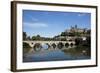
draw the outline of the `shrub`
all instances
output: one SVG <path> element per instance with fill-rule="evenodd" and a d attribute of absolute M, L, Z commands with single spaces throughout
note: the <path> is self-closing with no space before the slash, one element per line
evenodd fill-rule
<path fill-rule="evenodd" d="M 23 42 L 23 48 L 31 48 L 31 46 L 27 43 Z"/>

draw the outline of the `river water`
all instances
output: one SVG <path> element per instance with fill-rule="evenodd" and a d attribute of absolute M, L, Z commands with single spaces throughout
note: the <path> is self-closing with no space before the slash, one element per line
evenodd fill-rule
<path fill-rule="evenodd" d="M 66 48 L 65 47 L 61 49 L 57 48 L 48 48 L 48 50 L 46 45 L 44 48 L 43 46 L 41 50 L 38 49 L 38 51 L 34 51 L 34 48 L 30 48 L 32 49 L 28 52 L 27 53 L 23 53 L 23 62 L 35 62 L 50 61 L 56 61 L 71 60 L 79 60 L 90 59 L 91 57 L 90 53 L 90 49 L 85 47 L 86 48 L 81 47 L 83 48 L 79 47 L 74 47 L 76 46 L 72 47 Z"/>

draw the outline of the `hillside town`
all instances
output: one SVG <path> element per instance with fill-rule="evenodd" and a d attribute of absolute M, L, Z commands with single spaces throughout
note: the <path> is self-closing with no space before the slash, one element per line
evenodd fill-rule
<path fill-rule="evenodd" d="M 75 26 L 70 28 L 71 29 L 68 29 L 63 32 L 61 32 L 61 34 L 57 36 L 53 37 L 58 40 L 62 40 L 65 41 L 63 40 L 67 41 L 65 40 L 69 41 L 74 40 L 78 38 L 81 38 L 82 40 L 86 40 L 87 37 L 90 37 L 90 29 L 82 28 L 78 28 L 76 24 Z"/>

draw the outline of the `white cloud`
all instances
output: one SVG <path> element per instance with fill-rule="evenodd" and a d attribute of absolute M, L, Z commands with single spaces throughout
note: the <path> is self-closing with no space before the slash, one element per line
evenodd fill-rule
<path fill-rule="evenodd" d="M 31 21 L 40 21 L 36 18 L 34 18 L 34 16 L 27 15 L 29 16 L 27 17 L 29 17 Z"/>
<path fill-rule="evenodd" d="M 38 19 L 34 18 L 32 18 L 32 21 L 38 21 Z"/>
<path fill-rule="evenodd" d="M 29 22 L 23 22 L 24 26 L 30 28 L 37 28 L 48 27 L 48 25 L 44 23 L 39 21 L 39 19 L 35 18 L 34 17 L 34 16 L 27 15 L 29 16 L 27 17 L 29 17 L 31 21 Z"/>
<path fill-rule="evenodd" d="M 81 13 L 77 15 L 80 17 L 86 15 L 83 13 Z"/>
<path fill-rule="evenodd" d="M 24 26 L 31 28 L 41 28 L 48 27 L 48 25 L 44 23 L 39 23 L 41 22 L 34 23 L 24 22 Z"/>

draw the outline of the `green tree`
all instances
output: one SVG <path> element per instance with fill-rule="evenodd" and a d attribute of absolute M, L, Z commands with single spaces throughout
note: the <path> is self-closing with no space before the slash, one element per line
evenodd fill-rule
<path fill-rule="evenodd" d="M 23 53 L 27 53 L 31 50 L 31 46 L 27 43 L 23 42 Z"/>
<path fill-rule="evenodd" d="M 26 40 L 27 39 L 27 35 L 26 32 L 23 32 L 23 40 Z"/>
<path fill-rule="evenodd" d="M 40 35 L 37 35 L 36 38 L 37 40 L 41 40 L 41 39 Z"/>
<path fill-rule="evenodd" d="M 66 38 L 61 38 L 61 41 L 66 41 Z"/>
<path fill-rule="evenodd" d="M 35 36 L 38 38 L 40 38 L 40 35 Z"/>
<path fill-rule="evenodd" d="M 63 32 L 62 31 L 61 36 L 68 36 L 68 32 Z"/>
<path fill-rule="evenodd" d="M 75 33 L 71 32 L 67 34 L 69 35 L 67 36 L 75 36 Z"/>
<path fill-rule="evenodd" d="M 27 40 L 31 40 L 30 35 L 29 37 L 28 35 Z"/>
<path fill-rule="evenodd" d="M 27 43 L 23 42 L 23 48 L 31 48 L 31 46 Z"/>
<path fill-rule="evenodd" d="M 82 45 L 82 39 L 80 38 L 76 38 L 75 41 L 75 45 Z"/>
<path fill-rule="evenodd" d="M 91 32 L 91 30 L 87 30 L 87 34 L 90 34 Z"/>
<path fill-rule="evenodd" d="M 39 36 L 41 35 L 35 35 L 37 36 L 32 36 L 32 40 L 41 40 L 43 38 Z"/>
<path fill-rule="evenodd" d="M 36 40 L 36 36 L 32 36 L 32 40 Z"/>
<path fill-rule="evenodd" d="M 66 36 L 66 34 L 67 33 L 63 32 L 62 31 L 61 36 Z"/>

